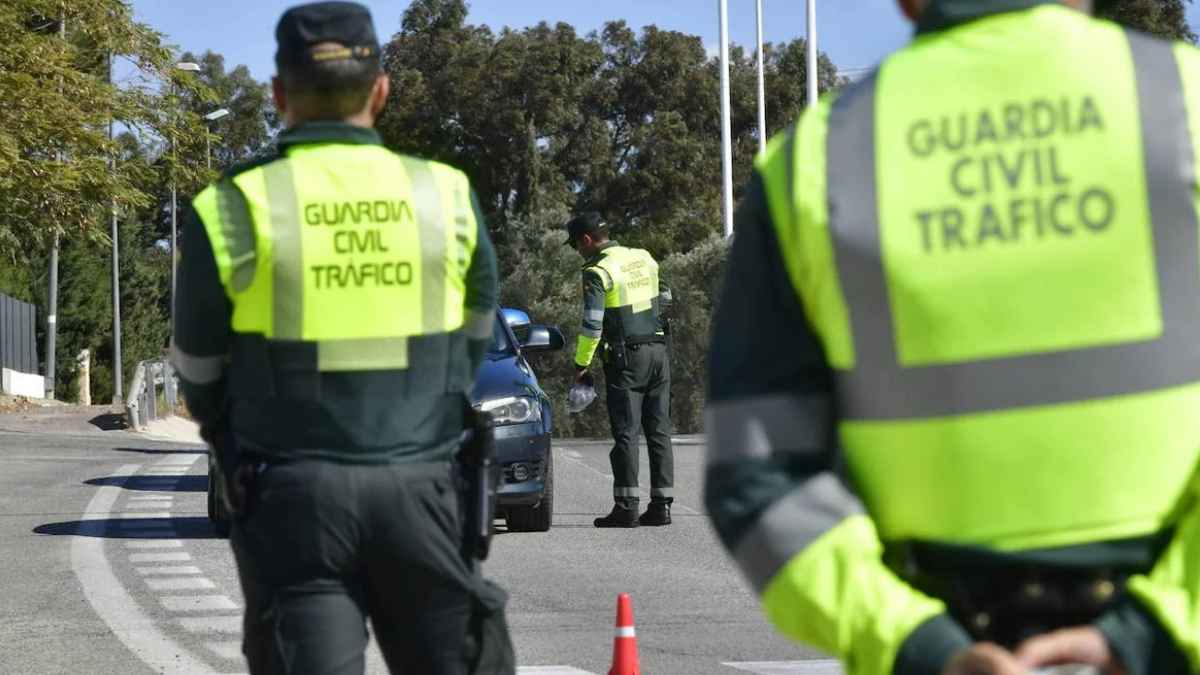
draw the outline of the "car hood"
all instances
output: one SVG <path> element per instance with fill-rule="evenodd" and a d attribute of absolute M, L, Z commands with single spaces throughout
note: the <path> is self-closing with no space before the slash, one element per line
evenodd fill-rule
<path fill-rule="evenodd" d="M 488 355 L 481 365 L 477 374 L 475 385 L 470 395 L 474 402 L 522 395 L 540 397 L 541 393 L 536 377 L 532 372 L 522 365 L 522 361 L 516 356 L 500 356 Z"/>

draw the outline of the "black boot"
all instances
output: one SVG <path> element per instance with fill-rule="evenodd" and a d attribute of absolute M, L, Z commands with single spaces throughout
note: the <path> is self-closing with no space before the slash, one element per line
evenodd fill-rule
<path fill-rule="evenodd" d="M 638 519 L 638 524 L 646 526 L 663 526 L 671 524 L 670 506 L 670 502 L 656 502 L 652 501 L 645 512 Z"/>
<path fill-rule="evenodd" d="M 632 509 L 616 504 L 608 515 L 594 520 L 595 527 L 602 528 L 624 528 L 637 527 L 639 524 L 636 514 L 636 508 Z"/>

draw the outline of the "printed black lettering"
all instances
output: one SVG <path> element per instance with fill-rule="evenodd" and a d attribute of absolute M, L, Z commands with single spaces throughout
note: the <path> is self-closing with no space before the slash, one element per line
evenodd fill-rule
<path fill-rule="evenodd" d="M 1008 216 L 1009 222 L 1009 238 L 1014 241 L 1020 241 L 1022 234 L 1022 227 L 1028 222 L 1028 218 L 1025 207 L 1028 207 L 1028 199 L 1014 199 L 1009 202 Z"/>
<path fill-rule="evenodd" d="M 976 246 L 984 246 L 989 238 L 994 238 L 1004 242 L 1006 238 L 999 219 L 996 214 L 992 204 L 984 204 L 980 214 L 980 219 L 976 241 Z"/>
<path fill-rule="evenodd" d="M 967 240 L 963 237 L 962 228 L 964 221 L 962 212 L 956 208 L 947 208 L 942 210 L 941 215 L 942 236 L 943 248 L 949 250 L 954 244 L 964 249 L 968 248 Z"/>
<path fill-rule="evenodd" d="M 372 222 L 371 217 L 372 219 L 371 203 L 367 201 L 361 201 L 356 203 L 356 211 L 355 224 L 359 224 L 363 222 Z"/>
<path fill-rule="evenodd" d="M 396 275 L 397 283 L 403 285 L 409 285 L 412 281 L 412 267 L 410 263 L 406 262 L 398 262 L 396 266 Z"/>
<path fill-rule="evenodd" d="M 996 153 L 995 158 L 996 162 L 1004 176 L 1005 181 L 1009 188 L 1015 190 L 1020 187 L 1020 182 L 1028 151 L 1022 151 L 1018 152 L 1015 162 L 1015 166 L 1010 167 L 1005 158 L 1003 153 Z"/>
<path fill-rule="evenodd" d="M 353 236 L 355 232 L 351 230 L 339 230 L 334 233 L 334 248 L 336 253 L 341 254 L 353 253 Z"/>
<path fill-rule="evenodd" d="M 999 141 L 996 130 L 989 112 L 986 109 L 980 112 L 976 128 L 975 141 L 975 145 L 981 145 L 985 142 L 997 143 Z"/>
<path fill-rule="evenodd" d="M 1004 112 L 1006 132 L 1006 140 L 1022 139 L 1025 137 L 1024 128 L 1024 110 L 1022 106 L 1013 103 L 1005 104 Z"/>
<path fill-rule="evenodd" d="M 1115 214 L 1115 201 L 1110 193 L 1098 187 L 1094 187 L 1083 193 L 1078 202 L 1078 217 L 1085 227 L 1095 232 L 1100 232 L 1108 228 L 1113 221 Z"/>
<path fill-rule="evenodd" d="M 1057 147 L 1052 146 L 1047 149 L 1048 160 L 1052 182 L 1056 185 L 1064 185 L 1070 182 L 1070 178 L 1062 172 L 1059 166 L 1058 159 Z"/>
<path fill-rule="evenodd" d="M 916 212 L 916 218 L 920 223 L 922 234 L 923 247 L 926 253 L 931 253 L 933 246 L 931 239 L 930 225 L 935 213 L 927 210 Z"/>
<path fill-rule="evenodd" d="M 305 222 L 309 225 L 320 225 L 322 221 L 320 210 L 321 209 L 320 204 L 314 203 L 309 203 L 304 206 Z"/>
<path fill-rule="evenodd" d="M 1037 99 L 1032 103 L 1031 110 L 1032 118 L 1031 125 L 1032 137 L 1039 139 L 1045 138 L 1056 132 L 1057 126 L 1056 121 L 1058 116 L 1052 103 L 1044 99 Z"/>
<path fill-rule="evenodd" d="M 932 154 L 936 148 L 936 142 L 929 120 L 920 120 L 910 127 L 908 133 L 908 141 L 910 149 L 915 156 L 920 157 L 926 157 Z"/>
<path fill-rule="evenodd" d="M 972 160 L 966 156 L 956 161 L 952 167 L 951 172 L 951 184 L 954 189 L 960 196 L 969 198 L 977 194 L 978 190 L 968 187 L 963 183 L 961 178 L 962 170 L 967 167 L 972 165 Z"/>
<path fill-rule="evenodd" d="M 1070 196 L 1065 193 L 1057 193 L 1051 202 L 1049 209 L 1050 222 L 1054 229 L 1061 234 L 1068 236 L 1074 235 L 1073 228 L 1068 224 L 1064 224 L 1059 217 L 1060 210 L 1062 206 L 1070 202 Z"/>
<path fill-rule="evenodd" d="M 947 117 L 942 118 L 940 139 L 943 144 L 948 150 L 955 151 L 961 150 L 966 144 L 967 140 L 967 114 L 960 114 L 957 118 L 957 129 L 954 128 L 954 122 L 951 118 Z M 957 135 L 952 135 L 956 130 Z"/>
<path fill-rule="evenodd" d="M 1102 132 L 1104 127 L 1100 112 L 1091 96 L 1085 96 L 1082 101 L 1077 131 L 1082 132 L 1092 127 Z"/>
<path fill-rule="evenodd" d="M 371 203 L 373 223 L 382 223 L 394 220 L 391 216 L 391 210 L 388 201 L 379 200 Z"/>
<path fill-rule="evenodd" d="M 360 276 L 358 286 L 360 287 L 366 284 L 368 279 L 375 281 L 377 272 L 377 265 L 368 263 L 365 263 L 360 268 Z M 378 283 L 373 284 L 378 286 Z"/>

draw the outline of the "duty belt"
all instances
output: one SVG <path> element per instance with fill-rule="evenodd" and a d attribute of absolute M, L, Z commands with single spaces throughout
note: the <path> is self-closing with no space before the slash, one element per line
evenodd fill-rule
<path fill-rule="evenodd" d="M 1121 595 L 1130 576 L 1147 571 L 1147 565 L 1063 565 L 1002 559 L 969 563 L 960 558 L 948 559 L 938 547 L 912 543 L 890 548 L 889 556 L 899 554 L 891 566 L 914 587 L 945 602 L 951 616 L 978 641 L 990 641 L 1012 649 L 1026 638 L 1056 629 L 1091 623 L 1112 606 Z"/>

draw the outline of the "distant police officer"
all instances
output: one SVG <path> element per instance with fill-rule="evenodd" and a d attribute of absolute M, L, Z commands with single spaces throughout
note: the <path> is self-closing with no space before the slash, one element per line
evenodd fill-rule
<path fill-rule="evenodd" d="M 568 242 L 586 260 L 582 272 L 583 298 L 583 320 L 575 357 L 576 382 L 589 377 L 588 369 L 600 344 L 606 381 L 607 406 L 614 443 L 610 458 L 614 479 L 614 507 L 608 515 L 594 520 L 595 527 L 663 526 L 671 523 L 670 507 L 673 501 L 673 455 L 671 443 L 669 357 L 664 309 L 671 298 L 669 288 L 660 280 L 657 262 L 645 250 L 623 247 L 608 238 L 608 226 L 596 212 L 584 213 L 568 222 Z M 650 503 L 645 513 L 638 517 L 639 427 L 643 429 L 647 440 L 651 478 Z"/>
<path fill-rule="evenodd" d="M 1013 674 L 1069 662 L 1132 675 L 1200 673 L 1200 241 L 1197 234 L 1196 172 L 1200 125 L 1200 53 L 1087 17 L 1080 0 L 900 0 L 917 25 L 917 38 L 865 78 L 815 105 L 760 158 L 741 205 L 710 355 L 706 503 L 717 531 L 761 596 L 769 617 L 784 633 L 841 657 L 850 675 Z"/>
<path fill-rule="evenodd" d="M 232 543 L 246 600 L 244 650 L 252 673 L 362 673 L 368 615 L 392 672 L 423 673 L 512 672 L 511 648 L 502 622 L 503 592 L 481 580 L 474 560 L 464 554 L 459 501 L 450 464 L 465 426 L 464 399 L 492 333 L 497 280 L 494 253 L 466 176 L 448 166 L 391 153 L 371 127 L 389 95 L 389 79 L 381 72 L 379 47 L 368 10 L 353 3 L 325 2 L 290 8 L 279 21 L 275 101 L 287 125 L 274 156 L 234 169 L 195 198 L 184 229 L 174 352 L 189 408 L 214 446 L 235 507 Z M 482 635 L 499 636 L 501 653 L 490 666 L 480 666 Z"/>

